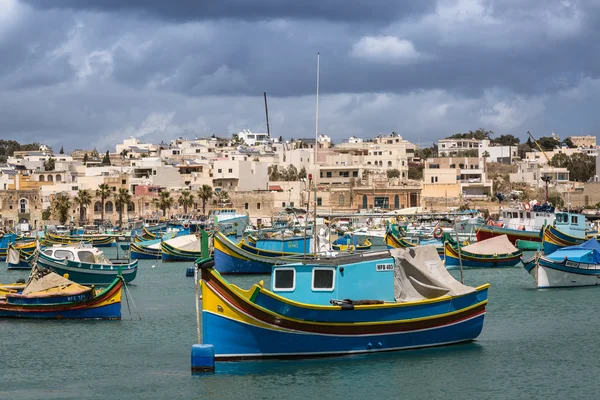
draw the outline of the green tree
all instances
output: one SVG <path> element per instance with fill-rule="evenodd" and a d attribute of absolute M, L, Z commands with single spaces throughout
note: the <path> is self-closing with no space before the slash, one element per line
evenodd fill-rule
<path fill-rule="evenodd" d="M 567 146 L 569 148 L 577 148 L 577 147 L 572 141 L 570 137 L 567 137 L 563 142 L 563 144 Z"/>
<path fill-rule="evenodd" d="M 563 153 L 558 153 L 553 156 L 549 163 L 550 165 L 554 167 L 565 168 L 571 168 L 571 158 L 565 154 Z"/>
<path fill-rule="evenodd" d="M 77 194 L 73 200 L 75 204 L 79 205 L 79 220 L 80 224 L 87 219 L 85 217 L 85 212 L 87 208 L 92 202 L 92 196 L 88 190 L 79 190 Z"/>
<path fill-rule="evenodd" d="M 296 167 L 294 165 L 290 164 L 287 169 L 286 174 L 286 181 L 297 181 L 298 179 L 298 171 Z"/>
<path fill-rule="evenodd" d="M 306 169 L 303 165 L 298 174 L 298 179 L 306 179 L 307 175 Z"/>
<path fill-rule="evenodd" d="M 95 147 L 91 153 L 91 157 L 95 160 L 99 159 L 99 154 L 96 148 Z"/>
<path fill-rule="evenodd" d="M 102 165 L 106 166 L 110 166 L 111 164 L 109 151 L 107 150 L 104 156 L 102 161 Z"/>
<path fill-rule="evenodd" d="M 52 208 L 48 207 L 42 211 L 42 219 L 43 221 L 47 221 L 50 220 L 51 216 L 51 209 Z"/>
<path fill-rule="evenodd" d="M 504 146 L 518 146 L 520 143 L 520 139 L 518 138 L 513 135 L 508 134 L 506 135 L 500 135 L 499 137 L 495 138 L 490 141 L 493 144 Z"/>
<path fill-rule="evenodd" d="M 53 210 L 59 221 L 62 225 L 66 224 L 68 219 L 71 206 L 71 201 L 69 196 L 66 192 L 62 192 L 55 195 L 52 202 L 52 206 Z"/>
<path fill-rule="evenodd" d="M 206 202 L 210 200 L 214 195 L 213 188 L 209 185 L 204 184 L 200 189 L 197 195 L 198 197 L 202 202 L 202 212 L 205 217 L 206 215 Z"/>
<path fill-rule="evenodd" d="M 123 220 L 122 219 L 123 212 L 125 208 L 130 205 L 132 201 L 132 197 L 127 188 L 119 188 L 118 192 L 115 192 L 113 196 L 114 200 L 119 216 L 119 227 L 122 227 Z"/>
<path fill-rule="evenodd" d="M 217 203 L 219 207 L 222 207 L 229 203 L 229 196 L 228 192 L 224 190 L 220 190 L 220 191 L 216 193 L 217 199 Z"/>
<path fill-rule="evenodd" d="M 189 192 L 184 190 L 185 191 L 182 191 L 178 199 L 178 204 L 184 208 L 184 212 L 186 215 L 188 211 L 188 207 L 189 207 L 193 206 L 194 202 L 194 195 Z"/>
<path fill-rule="evenodd" d="M 491 137 L 494 133 L 493 131 L 484 129 L 485 128 L 480 128 L 475 131 L 470 131 L 467 133 L 460 133 L 454 134 L 448 137 L 448 139 L 475 139 L 480 140 L 487 139 L 491 139 Z"/>
<path fill-rule="evenodd" d="M 483 159 L 484 168 L 483 168 L 485 173 L 487 170 L 487 160 L 490 156 L 490 155 L 488 151 L 484 151 L 481 156 Z"/>
<path fill-rule="evenodd" d="M 88 160 L 88 155 L 89 154 L 85 153 L 83 158 L 83 162 L 84 166 L 87 164 Z"/>
<path fill-rule="evenodd" d="M 397 169 L 389 169 L 386 171 L 387 177 L 388 179 L 393 178 L 399 178 L 400 176 L 400 171 Z"/>
<path fill-rule="evenodd" d="M 422 164 L 416 165 L 410 165 L 409 163 L 408 172 L 408 179 L 414 180 L 418 180 L 419 181 L 423 179 L 423 171 L 424 167 Z"/>
<path fill-rule="evenodd" d="M 551 137 L 542 137 L 537 140 L 538 145 L 543 149 L 541 150 L 547 151 L 552 150 L 558 147 L 560 147 L 560 142 L 557 140 Z"/>
<path fill-rule="evenodd" d="M 279 169 L 277 165 L 270 165 L 267 170 L 270 182 L 271 181 L 277 181 L 279 180 L 281 176 L 280 175 Z"/>
<path fill-rule="evenodd" d="M 109 185 L 104 183 L 99 185 L 97 190 L 96 191 L 96 197 L 100 197 L 101 201 L 101 219 L 103 223 L 104 221 L 105 200 L 111 195 L 111 192 Z"/>
<path fill-rule="evenodd" d="M 169 192 L 165 190 L 166 191 L 161 191 L 159 194 L 159 198 L 155 200 L 155 203 L 159 209 L 161 209 L 163 213 L 163 217 L 167 216 L 166 215 L 166 210 L 171 208 L 174 204 L 174 200 Z"/>
<path fill-rule="evenodd" d="M 414 153 L 416 158 L 417 157 L 421 159 L 425 159 L 429 158 L 434 157 L 434 148 L 432 147 L 424 147 L 426 148 L 422 148 L 416 149 L 415 153 Z"/>
<path fill-rule="evenodd" d="M 570 161 L 571 168 L 569 169 L 570 177 L 570 181 L 586 182 L 595 175 L 596 169 L 596 161 L 594 157 L 581 153 L 576 153 L 571 156 L 571 163 Z"/>
<path fill-rule="evenodd" d="M 560 208 L 564 207 L 564 199 L 558 194 L 550 194 L 548 197 L 548 201 L 553 205 L 556 207 Z"/>
<path fill-rule="evenodd" d="M 531 151 L 531 147 L 526 143 L 525 143 L 518 145 L 518 155 L 521 159 L 525 159 L 526 157 L 526 153 Z"/>
<path fill-rule="evenodd" d="M 64 154 L 64 148 L 62 145 L 61 148 L 59 152 L 59 154 Z"/>
<path fill-rule="evenodd" d="M 54 158 L 50 157 L 47 161 L 44 162 L 44 170 L 47 171 L 54 171 L 55 169 L 55 162 L 56 160 Z"/>

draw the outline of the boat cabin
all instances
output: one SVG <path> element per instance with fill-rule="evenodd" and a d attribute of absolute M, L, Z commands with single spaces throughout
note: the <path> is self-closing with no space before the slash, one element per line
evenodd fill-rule
<path fill-rule="evenodd" d="M 99 249 L 95 248 L 90 245 L 83 244 L 76 246 L 59 246 L 48 248 L 43 251 L 44 254 L 55 259 L 64 259 L 77 262 L 93 264 L 109 264 L 111 263 Z"/>
<path fill-rule="evenodd" d="M 581 238 L 585 237 L 587 228 L 585 215 L 579 214 L 570 213 L 562 212 L 558 212 L 555 219 L 554 224 L 560 231 L 568 235 Z"/>
<path fill-rule="evenodd" d="M 500 216 L 505 228 L 516 229 L 522 229 L 523 226 L 528 231 L 539 231 L 544 226 L 552 224 L 555 219 L 554 209 L 550 210 L 544 209 L 537 209 L 534 205 L 534 208 L 529 210 L 524 209 L 512 208 L 502 209 Z"/>
<path fill-rule="evenodd" d="M 395 301 L 394 294 L 394 260 L 388 251 L 359 254 L 320 259 L 317 266 L 313 261 L 308 260 L 303 262 L 273 267 L 271 277 L 271 291 L 280 296 L 293 301 L 318 305 L 331 305 L 331 300 L 364 300 Z"/>

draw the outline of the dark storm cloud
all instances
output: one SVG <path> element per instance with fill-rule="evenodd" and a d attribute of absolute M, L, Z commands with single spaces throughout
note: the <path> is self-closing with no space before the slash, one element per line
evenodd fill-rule
<path fill-rule="evenodd" d="M 367 1 L 359 0 L 258 0 L 254 1 L 244 0 L 179 0 L 175 2 L 158 0 L 24 0 L 24 2 L 40 8 L 68 8 L 82 10 L 114 12 L 129 11 L 142 13 L 165 19 L 181 21 L 216 19 L 262 20 L 279 18 L 290 19 L 321 19 L 333 21 L 388 21 L 412 15 L 425 13 L 435 7 L 435 2 L 430 0 L 406 1 L 372 0 Z"/>

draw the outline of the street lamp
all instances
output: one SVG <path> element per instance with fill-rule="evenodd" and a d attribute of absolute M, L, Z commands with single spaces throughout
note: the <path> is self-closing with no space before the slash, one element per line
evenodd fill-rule
<path fill-rule="evenodd" d="M 541 180 L 545 182 L 545 189 L 546 199 L 546 203 L 548 203 L 549 199 L 548 188 L 549 182 L 550 182 L 552 178 L 549 176 L 543 176 L 542 175 Z"/>

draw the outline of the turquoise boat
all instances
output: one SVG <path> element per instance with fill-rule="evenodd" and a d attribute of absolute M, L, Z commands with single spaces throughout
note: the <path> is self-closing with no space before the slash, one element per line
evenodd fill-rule
<path fill-rule="evenodd" d="M 167 240 L 161 242 L 161 253 L 162 261 L 194 261 L 202 256 L 201 246 L 201 242 L 198 236 L 194 234 L 194 235 L 177 236 L 177 237 Z"/>
<path fill-rule="evenodd" d="M 458 268 L 461 264 L 459 257 L 462 262 L 462 267 L 469 268 L 483 268 L 512 267 L 516 266 L 521 260 L 522 251 L 513 246 L 506 235 L 498 236 L 467 246 L 461 246 L 459 254 L 458 245 L 453 245 L 449 242 L 445 242 L 445 261 L 448 269 L 453 269 Z"/>
<path fill-rule="evenodd" d="M 3 234 L 0 234 L 0 261 L 5 261 L 8 253 L 8 248 L 11 243 L 14 243 L 17 237 L 18 236 L 13 233 L 7 233 Z"/>
<path fill-rule="evenodd" d="M 69 246 L 48 248 L 38 254 L 37 263 L 40 266 L 54 271 L 60 275 L 68 274 L 69 279 L 82 285 L 89 285 L 106 286 L 111 284 L 117 276 L 121 276 L 125 283 L 129 283 L 133 281 L 137 275 L 138 265 L 137 259 L 132 262 L 124 259 L 108 260 L 101 251 L 89 245 L 79 245 L 77 246 Z"/>
<path fill-rule="evenodd" d="M 7 260 L 6 260 L 9 271 L 10 270 L 27 269 L 25 270 L 31 269 L 31 263 L 33 259 L 37 244 L 33 242 L 19 244 L 13 243 L 9 244 L 8 251 Z"/>
<path fill-rule="evenodd" d="M 0 317 L 7 318 L 56 319 L 121 319 L 121 301 L 123 280 L 118 276 L 104 289 L 82 286 L 49 270 L 40 270 L 36 268 L 31 275 L 29 280 L 23 289 L 13 290 L 9 289 L 0 291 Z"/>
<path fill-rule="evenodd" d="M 564 212 L 557 212 L 556 217 L 553 224 L 546 227 L 543 233 L 543 246 L 544 254 L 550 254 L 564 247 L 574 246 L 582 244 L 587 240 L 586 235 L 586 219 L 584 215 Z"/>
<path fill-rule="evenodd" d="M 311 245 L 312 241 L 310 237 L 300 236 L 281 238 L 257 238 L 250 236 L 248 238 L 248 244 L 252 245 L 259 249 L 283 253 L 288 253 L 303 254 L 311 252 Z"/>
<path fill-rule="evenodd" d="M 478 337 L 483 327 L 489 284 L 475 288 L 460 284 L 445 269 L 433 245 L 419 248 L 360 253 L 316 260 L 306 260 L 272 267 L 270 289 L 264 288 L 262 282 L 245 291 L 230 283 L 217 271 L 218 259 L 197 261 L 202 283 L 202 344 L 214 348 L 214 361 L 227 361 L 274 358 L 279 359 L 304 358 L 376 353 L 454 344 L 472 341 Z"/>
<path fill-rule="evenodd" d="M 161 245 L 162 239 L 154 239 L 140 242 L 131 241 L 129 248 L 129 254 L 130 258 L 135 260 L 142 259 L 162 259 L 162 252 Z"/>
<path fill-rule="evenodd" d="M 254 248 L 254 250 L 248 249 L 234 243 L 221 233 L 217 231 L 213 237 L 215 268 L 221 273 L 226 274 L 230 273 L 245 274 L 266 274 L 270 273 L 272 266 L 288 263 L 300 259 L 302 259 L 303 255 L 289 255 L 281 256 L 281 253 L 267 251 Z"/>

